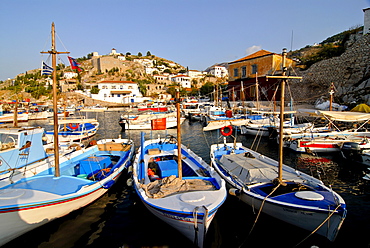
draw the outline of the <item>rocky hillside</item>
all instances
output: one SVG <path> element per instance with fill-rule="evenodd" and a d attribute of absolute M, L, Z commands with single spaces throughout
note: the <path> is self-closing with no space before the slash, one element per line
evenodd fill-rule
<path fill-rule="evenodd" d="M 335 90 L 334 98 L 336 102 L 348 105 L 357 103 L 366 103 L 370 105 L 370 35 L 361 36 L 357 35 L 348 43 L 347 48 L 341 56 L 335 57 L 315 63 L 308 70 L 297 72 L 303 76 L 302 82 L 295 82 L 291 84 L 293 94 L 298 101 L 309 101 L 314 102 L 317 98 L 322 97 L 329 98 L 329 92 L 331 83 L 334 82 Z"/>

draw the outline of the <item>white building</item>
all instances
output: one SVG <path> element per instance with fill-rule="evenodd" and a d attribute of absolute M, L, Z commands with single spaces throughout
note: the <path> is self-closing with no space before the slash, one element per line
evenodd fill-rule
<path fill-rule="evenodd" d="M 135 59 L 132 61 L 139 63 L 145 67 L 153 67 L 153 60 L 147 59 Z"/>
<path fill-rule="evenodd" d="M 209 74 L 214 75 L 216 77 L 220 78 L 227 77 L 228 75 L 228 69 L 227 71 L 226 67 L 222 66 L 212 66 L 210 69 Z"/>
<path fill-rule="evenodd" d="M 191 88 L 191 78 L 189 76 L 185 75 L 178 75 L 173 77 L 172 76 L 171 81 L 178 84 L 183 88 Z"/>
<path fill-rule="evenodd" d="M 123 103 L 142 102 L 143 100 L 142 94 L 140 93 L 139 88 L 137 83 L 130 81 L 103 81 L 98 83 L 98 87 L 100 90 L 98 94 L 92 94 L 91 97 L 95 99 L 110 102 L 119 103 Z"/>
<path fill-rule="evenodd" d="M 63 76 L 65 79 L 69 79 L 77 77 L 79 75 L 75 72 L 65 72 L 63 75 Z"/>
<path fill-rule="evenodd" d="M 112 48 L 111 53 L 108 55 L 114 55 L 112 56 L 117 55 L 119 54 L 119 52 L 118 54 L 115 48 Z"/>
<path fill-rule="evenodd" d="M 367 9 L 363 9 L 364 15 L 364 22 L 363 35 L 368 34 L 366 33 L 370 33 L 370 8 L 365 8 Z"/>
<path fill-rule="evenodd" d="M 197 70 L 188 70 L 186 73 L 186 75 L 190 77 L 192 79 L 199 79 L 204 77 L 205 73 Z"/>

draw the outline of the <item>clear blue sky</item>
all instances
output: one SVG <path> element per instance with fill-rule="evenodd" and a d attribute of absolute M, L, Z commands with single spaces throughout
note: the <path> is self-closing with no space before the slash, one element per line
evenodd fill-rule
<path fill-rule="evenodd" d="M 70 51 L 70 57 L 79 58 L 95 51 L 102 55 L 108 54 L 114 48 L 121 53 L 131 52 L 132 55 L 140 52 L 144 55 L 149 51 L 154 55 L 171 60 L 191 69 L 201 71 L 214 64 L 224 62 L 230 62 L 261 49 L 279 53 L 285 47 L 294 50 L 320 42 L 329 37 L 358 25 L 363 25 L 363 9 L 370 7 L 370 0 L 209 0 L 38 0 L 0 0 L 0 30 L 1 34 L 0 59 L 0 81 L 32 69 L 40 68 L 41 61 L 47 59 L 47 55 L 41 55 L 40 51 L 47 51 L 50 47 L 50 37 L 51 23 L 55 22 L 57 37 L 57 51 Z M 65 55 L 61 55 L 62 61 L 69 65 Z"/>

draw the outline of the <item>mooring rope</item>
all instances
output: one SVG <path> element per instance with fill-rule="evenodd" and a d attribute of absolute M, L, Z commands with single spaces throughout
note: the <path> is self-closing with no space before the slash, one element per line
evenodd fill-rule
<path fill-rule="evenodd" d="M 320 228 L 327 222 L 336 211 L 341 205 L 339 204 L 330 214 L 319 226 L 315 229 L 306 237 L 295 246 L 296 247 L 298 246 L 306 240 Z"/>
<path fill-rule="evenodd" d="M 247 237 L 239 247 L 241 247 L 246 241 L 250 235 L 254 228 L 261 213 L 265 202 L 267 198 L 273 194 L 280 186 L 281 184 L 279 183 L 263 200 L 261 204 L 260 208 L 257 215 L 252 227 Z"/>

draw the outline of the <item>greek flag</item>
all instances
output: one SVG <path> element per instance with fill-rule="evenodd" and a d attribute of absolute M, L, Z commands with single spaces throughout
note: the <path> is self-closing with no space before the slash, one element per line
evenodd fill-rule
<path fill-rule="evenodd" d="M 53 68 L 45 64 L 45 62 L 43 62 L 42 65 L 41 75 L 51 75 L 53 71 Z"/>

